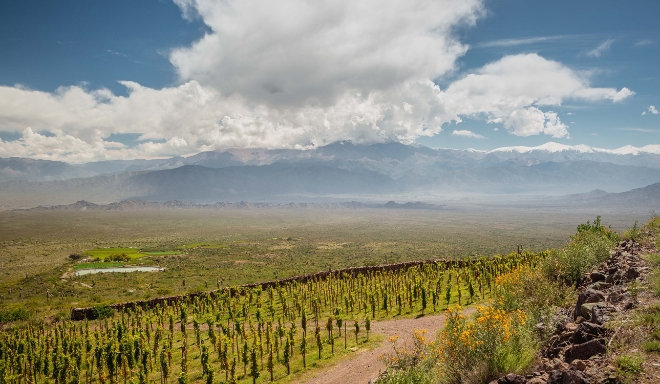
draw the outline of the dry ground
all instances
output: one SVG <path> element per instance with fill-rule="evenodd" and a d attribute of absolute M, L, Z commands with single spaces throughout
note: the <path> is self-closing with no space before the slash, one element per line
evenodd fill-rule
<path fill-rule="evenodd" d="M 426 330 L 428 335 L 435 335 L 444 327 L 445 316 L 441 314 L 425 316 L 411 319 L 396 319 L 376 322 L 372 323 L 372 332 L 384 336 L 384 340 L 377 348 L 354 355 L 331 368 L 317 373 L 314 377 L 302 379 L 299 383 L 310 384 L 365 384 L 378 377 L 379 373 L 385 370 L 386 366 L 383 358 L 393 353 L 393 349 L 389 337 L 398 336 L 397 345 L 411 344 L 413 340 L 413 333 L 415 329 Z M 474 308 L 467 308 L 464 314 L 468 315 L 474 312 Z"/>

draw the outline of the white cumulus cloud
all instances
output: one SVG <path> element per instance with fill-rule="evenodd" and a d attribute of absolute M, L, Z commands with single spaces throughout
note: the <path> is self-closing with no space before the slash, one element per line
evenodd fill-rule
<path fill-rule="evenodd" d="M 374 91 L 385 91 L 404 82 L 436 78 L 454 69 L 456 59 L 465 53 L 468 47 L 454 37 L 452 30 L 460 25 L 473 24 L 482 11 L 481 0 L 373 0 L 355 1 L 347 0 L 310 2 L 306 0 L 233 0 L 219 2 L 214 0 L 174 0 L 187 15 L 198 14 L 211 31 L 191 46 L 175 49 L 169 56 L 182 81 L 196 80 L 227 95 L 238 93 L 252 101 L 272 105 L 332 105 L 349 91 L 366 95 Z"/>
<path fill-rule="evenodd" d="M 652 105 L 648 107 L 647 111 L 645 111 L 641 114 L 644 115 L 646 115 L 648 110 L 648 113 L 656 115 L 660 113 L 656 108 L 656 107 Z"/>
<path fill-rule="evenodd" d="M 460 121 L 460 116 L 472 116 L 485 115 L 490 123 L 504 123 L 507 130 L 514 135 L 523 136 L 537 135 L 542 133 L 556 137 L 568 137 L 568 127 L 562 123 L 555 112 L 543 112 L 540 107 L 559 106 L 565 100 L 573 99 L 590 101 L 603 100 L 620 101 L 635 94 L 625 87 L 618 91 L 613 88 L 597 88 L 589 86 L 589 79 L 556 61 L 548 60 L 536 54 L 510 55 L 488 65 L 452 83 L 440 96 L 447 112 L 456 114 L 448 119 Z"/>
<path fill-rule="evenodd" d="M 477 134 L 471 131 L 467 130 L 453 130 L 452 135 L 463 137 L 478 139 L 485 139 L 484 135 Z"/>

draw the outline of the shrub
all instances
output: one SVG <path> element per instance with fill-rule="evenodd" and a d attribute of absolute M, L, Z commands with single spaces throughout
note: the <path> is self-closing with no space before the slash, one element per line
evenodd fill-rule
<path fill-rule="evenodd" d="M 626 383 L 637 377 L 642 373 L 642 365 L 644 361 L 643 357 L 638 356 L 624 355 L 620 355 L 616 360 L 617 369 L 617 373 Z"/>
<path fill-rule="evenodd" d="M 28 311 L 24 308 L 16 308 L 12 309 L 4 309 L 0 310 L 0 323 L 7 323 L 17 321 L 23 321 L 28 320 L 32 318 L 32 313 Z"/>
<path fill-rule="evenodd" d="M 540 319 L 544 315 L 552 308 L 558 306 L 562 306 L 571 295 L 571 290 L 560 282 L 545 278 L 543 274 L 540 270 L 526 267 L 516 269 L 509 273 L 499 276 L 496 280 L 496 289 L 494 293 L 494 300 L 498 308 L 508 311 L 522 310 L 527 312 L 535 321 Z"/>
<path fill-rule="evenodd" d="M 600 216 L 592 223 L 580 224 L 576 235 L 572 236 L 569 244 L 562 250 L 552 250 L 547 257 L 541 264 L 540 268 L 543 272 L 546 278 L 550 280 L 554 279 L 565 283 L 568 285 L 578 285 L 581 280 L 584 273 L 598 264 L 606 260 L 609 256 L 610 249 L 620 240 L 619 236 L 614 232 L 600 224 Z"/>
<path fill-rule="evenodd" d="M 393 345 L 394 354 L 387 360 L 388 367 L 385 373 L 380 376 L 378 380 L 378 384 L 419 384 L 434 383 L 438 374 L 437 367 L 438 357 L 431 345 L 426 342 L 426 330 L 415 330 L 414 333 L 413 345 L 408 347 L 396 345 L 398 337 L 389 338 Z"/>
<path fill-rule="evenodd" d="M 469 321 L 460 313 L 460 308 L 447 311 L 447 324 L 441 334 L 437 349 L 445 380 L 450 383 L 471 382 L 487 382 L 505 373 L 522 371 L 533 362 L 537 347 L 530 328 L 526 324 L 527 315 L 521 310 L 508 312 L 491 306 L 485 307 L 477 306 L 477 312 L 473 321 Z"/>
<path fill-rule="evenodd" d="M 624 232 L 623 237 L 624 239 L 634 241 L 638 241 L 640 233 L 640 229 L 638 227 L 638 221 L 635 221 L 634 226 Z"/>
<path fill-rule="evenodd" d="M 107 262 L 125 262 L 130 261 L 130 257 L 125 253 L 120 253 L 122 254 L 113 254 L 105 258 L 106 263 Z"/>
<path fill-rule="evenodd" d="M 647 352 L 660 352 L 660 330 L 655 330 L 652 334 L 651 336 L 651 340 L 643 343 L 643 349 Z"/>
<path fill-rule="evenodd" d="M 83 255 L 73 253 L 75 254 L 70 254 L 69 257 L 71 260 L 75 261 L 79 260 L 83 258 Z"/>
<path fill-rule="evenodd" d="M 103 319 L 111 317 L 114 315 L 114 311 L 110 306 L 106 305 L 97 305 L 92 308 L 92 318 L 95 319 Z"/>
<path fill-rule="evenodd" d="M 62 322 L 67 320 L 70 318 L 70 314 L 62 310 L 61 310 L 54 314 L 53 318 L 55 322 Z"/>

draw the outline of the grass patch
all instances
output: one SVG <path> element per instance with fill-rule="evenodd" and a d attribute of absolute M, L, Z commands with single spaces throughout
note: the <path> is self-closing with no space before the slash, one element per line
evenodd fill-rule
<path fill-rule="evenodd" d="M 660 325 L 660 303 L 650 307 L 645 310 L 641 315 L 639 321 L 642 325 L 651 326 L 656 326 Z"/>
<path fill-rule="evenodd" d="M 144 254 L 142 255 L 155 256 L 164 256 L 175 255 L 179 255 L 183 252 L 179 251 L 144 251 L 140 253 Z"/>
<path fill-rule="evenodd" d="M 84 255 L 93 258 L 97 258 L 100 260 L 104 260 L 111 257 L 111 256 L 125 254 L 128 258 L 132 259 L 136 259 L 146 256 L 140 252 L 140 250 L 136 248 L 99 248 L 97 249 L 89 250 L 84 252 Z"/>
<path fill-rule="evenodd" d="M 10 308 L 6 309 L 0 309 L 0 324 L 5 323 L 17 321 L 24 321 L 29 319 L 32 317 L 32 313 L 27 310 L 28 309 L 22 308 Z"/>
<path fill-rule="evenodd" d="M 186 248 L 190 249 L 194 248 L 213 249 L 222 249 L 227 248 L 230 246 L 229 245 L 225 243 L 207 242 L 198 242 L 194 243 L 191 243 L 183 245 L 182 248 Z"/>
<path fill-rule="evenodd" d="M 629 382 L 634 379 L 640 376 L 642 372 L 642 365 L 644 361 L 643 357 L 634 355 L 622 355 L 616 358 L 617 371 L 617 375 L 622 378 L 624 382 Z"/>

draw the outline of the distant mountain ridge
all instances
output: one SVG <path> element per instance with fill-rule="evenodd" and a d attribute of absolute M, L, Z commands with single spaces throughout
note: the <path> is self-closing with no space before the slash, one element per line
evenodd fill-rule
<path fill-rule="evenodd" d="M 411 193 L 452 194 L 535 194 L 562 195 L 599 189 L 611 192 L 619 192 L 660 182 L 660 155 L 653 153 L 655 147 L 649 146 L 631 152 L 611 153 L 583 146 L 546 145 L 539 147 L 515 147 L 486 152 L 471 150 L 436 149 L 393 142 L 369 145 L 357 145 L 350 142 L 336 142 L 325 146 L 307 150 L 233 149 L 201 153 L 187 158 L 178 157 L 162 160 L 147 160 L 100 162 L 76 165 L 28 159 L 1 159 L 0 201 L 21 201 L 53 204 L 81 200 L 100 202 L 136 199 L 164 202 L 176 200 L 203 203 L 218 201 L 307 201 L 309 197 L 370 195 L 379 196 Z"/>
<path fill-rule="evenodd" d="M 117 160 L 93 162 L 82 164 L 71 164 L 55 161 L 20 158 L 0 158 L 0 181 L 24 180 L 29 181 L 46 181 L 88 177 L 105 174 L 172 169 L 187 165 L 196 165 L 212 168 L 222 168 L 246 165 L 270 165 L 276 163 L 321 163 L 347 169 L 366 168 L 396 178 L 410 172 L 426 176 L 428 168 L 438 164 L 453 166 L 482 166 L 486 167 L 504 164 L 514 164 L 528 166 L 550 162 L 588 161 L 603 162 L 621 165 L 629 165 L 660 169 L 660 145 L 648 145 L 640 148 L 628 146 L 613 150 L 595 148 L 584 145 L 570 146 L 551 142 L 535 147 L 505 147 L 488 151 L 444 149 L 434 149 L 417 145 L 407 145 L 395 142 L 366 145 L 358 145 L 348 141 L 341 141 L 307 150 L 283 149 L 276 150 L 260 149 L 232 149 L 204 152 L 191 156 L 152 160 Z"/>
<path fill-rule="evenodd" d="M 141 200 L 125 200 L 108 204 L 97 204 L 82 200 L 72 204 L 49 206 L 42 206 L 26 209 L 18 209 L 14 211 L 130 211 L 153 210 L 214 210 L 237 209 L 266 209 L 270 208 L 299 209 L 315 208 L 319 209 L 373 209 L 377 208 L 386 209 L 416 209 L 437 210 L 444 209 L 446 206 L 419 202 L 407 202 L 402 204 L 391 201 L 384 204 L 366 203 L 353 201 L 338 203 L 298 203 L 276 204 L 258 203 L 243 201 L 234 203 L 220 202 L 209 204 L 198 204 L 178 200 L 162 202 L 153 202 Z"/>
<path fill-rule="evenodd" d="M 640 188 L 637 188 L 632 190 L 619 193 L 608 193 L 604 191 L 596 190 L 588 193 L 571 195 L 566 197 L 566 200 L 576 204 L 606 206 L 610 205 L 627 206 L 646 206 L 651 210 L 660 208 L 660 182 Z"/>

